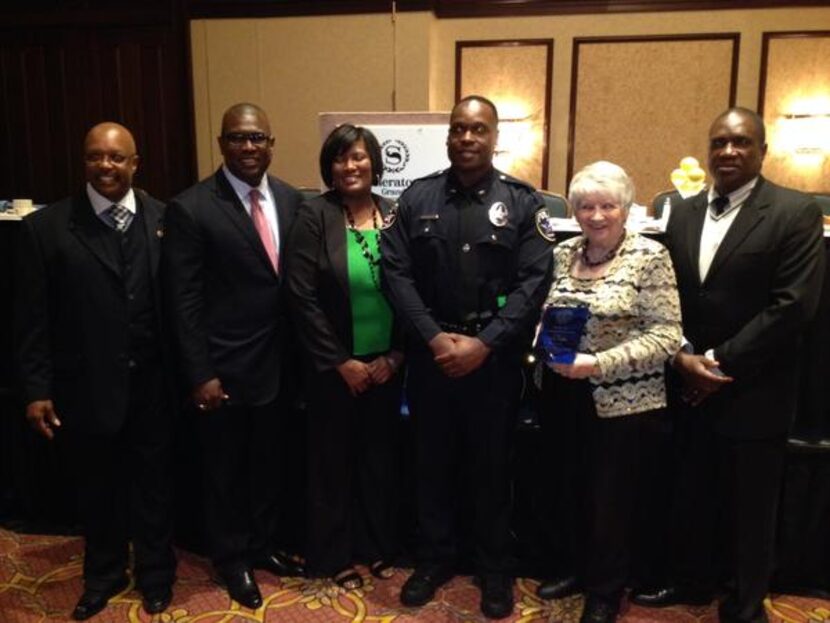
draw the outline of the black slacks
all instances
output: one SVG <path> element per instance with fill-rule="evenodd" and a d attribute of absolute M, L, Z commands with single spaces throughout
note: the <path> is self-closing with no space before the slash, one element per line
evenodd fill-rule
<path fill-rule="evenodd" d="M 279 478 L 291 478 L 289 474 L 280 475 L 280 444 L 294 444 L 295 440 L 281 438 L 279 427 L 279 409 L 275 401 L 261 406 L 224 406 L 216 410 L 196 414 L 196 421 L 203 454 L 205 531 L 208 552 L 216 569 L 221 573 L 235 572 L 249 567 L 255 559 L 269 555 L 276 549 L 283 549 L 277 539 L 277 527 L 279 519 L 279 504 L 291 504 L 295 501 L 279 500 Z"/>
<path fill-rule="evenodd" d="M 650 492 L 645 485 L 659 441 L 663 409 L 622 416 L 602 418 L 597 415 L 589 382 L 564 379 L 546 368 L 543 378 L 542 405 L 542 425 L 551 450 L 551 478 L 548 487 L 550 522 L 559 533 L 551 554 L 561 558 L 552 564 L 558 575 L 577 574 L 588 593 L 610 601 L 619 599 L 630 577 L 638 528 L 638 509 Z"/>
<path fill-rule="evenodd" d="M 734 583 L 720 609 L 721 621 L 759 623 L 767 620 L 763 605 L 773 569 L 776 521 L 786 448 L 786 436 L 752 440 L 728 438 L 717 433 L 714 426 L 715 411 L 724 405 L 702 403 L 700 408 L 689 408 L 679 412 L 677 420 L 677 451 L 680 462 L 673 523 L 676 527 L 674 576 L 678 583 L 700 591 L 713 592 L 721 579 L 729 579 Z"/>
<path fill-rule="evenodd" d="M 132 370 L 130 377 L 128 411 L 125 426 L 116 435 L 101 435 L 78 432 L 70 433 L 70 443 L 73 447 L 79 481 L 78 494 L 85 539 L 84 578 L 86 589 L 107 590 L 122 579 L 128 566 L 129 542 L 133 542 L 136 583 L 139 589 L 170 585 L 174 582 L 176 562 L 172 547 L 171 453 L 173 424 L 160 365 L 147 365 Z"/>
<path fill-rule="evenodd" d="M 477 572 L 507 573 L 510 551 L 511 475 L 511 455 L 521 378 L 520 365 L 517 358 L 505 360 L 492 353 L 482 367 L 461 379 L 450 379 L 442 373 L 426 349 L 412 352 L 407 383 L 407 395 L 415 426 L 417 491 L 416 495 L 420 562 L 452 564 L 458 561 L 463 542 L 463 534 L 457 521 L 461 513 L 468 516 L 473 561 Z"/>
<path fill-rule="evenodd" d="M 354 398 L 350 393 L 348 387 L 336 369 L 316 374 L 311 378 L 308 405 L 308 527 L 307 568 L 310 575 L 316 577 L 330 577 L 355 562 L 393 561 L 398 552 L 398 540 L 396 527 L 398 481 L 396 466 L 398 431 L 400 425 L 401 381 L 399 373 L 383 385 L 373 387 Z"/>

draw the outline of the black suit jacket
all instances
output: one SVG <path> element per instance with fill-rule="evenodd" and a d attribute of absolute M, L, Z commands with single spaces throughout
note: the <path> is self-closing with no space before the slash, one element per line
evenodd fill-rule
<path fill-rule="evenodd" d="M 251 219 L 221 169 L 213 175 L 190 188 L 171 201 L 167 208 L 166 231 L 163 246 L 163 268 L 167 313 L 175 336 L 181 371 L 188 390 L 214 377 L 219 377 L 232 405 L 260 406 L 276 399 L 280 388 L 281 348 L 285 340 L 285 313 L 282 295 L 282 277 L 287 237 L 302 196 L 293 187 L 269 175 L 268 180 L 277 207 L 280 242 L 280 274 L 274 270 Z"/>
<path fill-rule="evenodd" d="M 306 202 L 298 215 L 290 240 L 287 269 L 291 308 L 301 342 L 315 371 L 329 370 L 344 362 L 352 356 L 353 349 L 352 318 L 349 292 L 346 223 L 338 194 L 331 191 Z M 376 197 L 382 215 L 388 215 L 392 205 L 382 198 Z M 396 326 L 393 330 L 393 347 L 400 347 L 400 332 Z"/>
<path fill-rule="evenodd" d="M 21 226 L 15 306 L 18 363 L 25 402 L 51 399 L 66 428 L 101 434 L 110 434 L 120 429 L 126 419 L 129 375 L 128 360 L 129 340 L 127 294 L 119 264 L 106 252 L 104 238 L 111 233 L 96 215 L 85 191 L 46 207 L 24 218 Z M 136 188 L 137 209 L 143 214 L 158 325 L 161 331 L 161 309 L 158 283 L 160 243 L 163 232 L 164 205 Z"/>
<path fill-rule="evenodd" d="M 761 177 L 717 250 L 705 280 L 701 284 L 698 266 L 701 234 L 708 203 L 706 191 L 679 204 L 672 210 L 665 238 L 677 273 L 685 335 L 700 354 L 712 348 L 723 371 L 736 380 L 708 398 L 701 406 L 713 409 L 716 427 L 721 433 L 738 438 L 760 438 L 785 433 L 795 416 L 802 334 L 806 324 L 815 313 L 821 288 L 824 265 L 821 210 L 812 197 L 774 184 Z"/>

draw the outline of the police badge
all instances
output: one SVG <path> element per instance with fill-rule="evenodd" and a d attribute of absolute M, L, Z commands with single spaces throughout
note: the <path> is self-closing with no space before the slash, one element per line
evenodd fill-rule
<path fill-rule="evenodd" d="M 506 205 L 502 202 L 495 202 L 489 207 L 488 214 L 489 220 L 495 227 L 504 227 L 508 222 L 509 211 Z"/>

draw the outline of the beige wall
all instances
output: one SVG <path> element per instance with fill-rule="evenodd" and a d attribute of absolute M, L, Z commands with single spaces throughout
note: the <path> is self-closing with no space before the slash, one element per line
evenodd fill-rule
<path fill-rule="evenodd" d="M 222 113 L 229 105 L 241 101 L 254 101 L 268 112 L 276 142 L 272 172 L 296 185 L 314 185 L 318 182 L 317 159 L 319 149 L 318 114 L 322 112 L 357 111 L 365 112 L 392 111 L 395 96 L 398 110 L 427 111 L 429 104 L 429 30 L 432 16 L 420 13 L 405 13 L 397 16 L 397 71 L 393 70 L 393 29 L 389 15 L 372 15 L 260 19 L 199 20 L 191 23 L 196 136 L 200 178 L 209 174 L 222 160 L 215 140 L 219 133 Z"/>
<path fill-rule="evenodd" d="M 373 15 L 192 21 L 192 32 L 195 121 L 200 176 L 206 176 L 221 160 L 215 142 L 222 111 L 233 102 L 251 99 L 268 110 L 277 142 L 273 172 L 298 185 L 313 185 L 317 179 L 316 162 L 319 144 L 317 113 L 339 111 L 391 111 L 394 90 L 398 111 L 448 110 L 454 101 L 455 41 L 463 40 L 527 38 L 554 38 L 552 113 L 550 132 L 549 187 L 561 193 L 565 190 L 568 141 L 572 45 L 574 37 L 729 32 L 741 32 L 736 104 L 754 108 L 757 104 L 763 31 L 830 29 L 830 7 L 733 11 L 679 12 L 466 19 L 437 19 L 430 13 L 402 13 L 397 16 L 395 49 L 390 15 Z M 654 106 L 671 105 L 669 88 L 665 102 L 654 100 Z M 643 149 L 648 149 L 649 133 L 643 132 Z M 397 78 L 393 79 L 393 58 L 397 59 Z M 677 165 L 667 162 L 667 171 Z"/>

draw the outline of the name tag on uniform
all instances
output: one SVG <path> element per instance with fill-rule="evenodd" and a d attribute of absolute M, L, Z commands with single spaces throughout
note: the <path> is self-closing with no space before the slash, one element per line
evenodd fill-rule
<path fill-rule="evenodd" d="M 427 214 L 423 215 L 419 215 L 418 218 L 419 221 L 434 221 L 439 219 L 439 215 L 437 214 Z"/>

